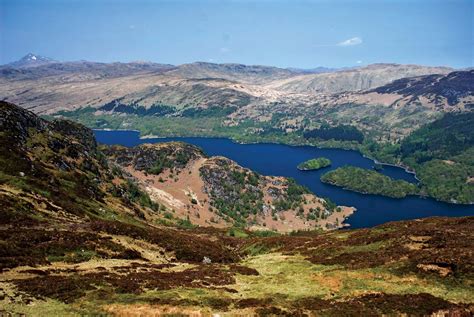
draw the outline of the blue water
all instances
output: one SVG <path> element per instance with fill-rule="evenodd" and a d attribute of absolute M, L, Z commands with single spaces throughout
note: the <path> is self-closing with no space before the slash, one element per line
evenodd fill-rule
<path fill-rule="evenodd" d="M 291 146 L 276 144 L 237 144 L 228 139 L 216 138 L 171 138 L 139 139 L 139 132 L 133 131 L 102 131 L 96 130 L 95 134 L 98 142 L 106 144 L 118 144 L 129 147 L 144 143 L 153 143 L 173 141 L 182 141 L 196 145 L 203 149 L 205 153 L 211 156 L 219 155 L 227 157 L 246 167 L 256 171 L 260 174 L 293 177 L 300 184 L 305 185 L 320 197 L 328 197 L 338 205 L 354 206 L 358 210 L 346 221 L 354 228 L 369 227 L 390 221 L 413 219 L 434 216 L 463 216 L 474 215 L 474 205 L 459 205 L 440 202 L 430 199 L 412 196 L 401 199 L 394 199 L 376 195 L 368 195 L 351 192 L 335 186 L 325 184 L 320 181 L 320 176 L 330 170 L 346 165 L 351 165 L 369 169 L 373 167 L 374 162 L 355 151 L 336 149 L 321 149 L 309 146 Z M 300 171 L 295 167 L 303 161 L 320 156 L 328 157 L 332 162 L 332 166 L 316 171 Z M 396 179 L 402 179 L 414 183 L 418 182 L 413 175 L 398 167 L 384 166 L 382 173 Z"/>

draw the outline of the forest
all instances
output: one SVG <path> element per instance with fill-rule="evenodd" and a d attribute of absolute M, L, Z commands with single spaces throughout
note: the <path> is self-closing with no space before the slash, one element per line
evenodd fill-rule
<path fill-rule="evenodd" d="M 356 141 L 361 144 L 364 140 L 364 135 L 355 127 L 347 125 L 339 125 L 334 127 L 325 126 L 319 127 L 321 128 L 311 130 L 304 132 L 304 138 L 308 139 L 315 138 L 324 140 L 328 140 L 333 139 L 343 141 Z"/>

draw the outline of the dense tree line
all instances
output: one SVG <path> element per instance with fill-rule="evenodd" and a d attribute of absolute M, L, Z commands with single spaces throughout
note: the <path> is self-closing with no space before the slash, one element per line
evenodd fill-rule
<path fill-rule="evenodd" d="M 365 142 L 364 146 L 367 154 L 385 162 L 400 163 L 413 169 L 421 181 L 421 192 L 439 200 L 462 203 L 474 203 L 474 183 L 472 178 L 474 174 L 474 112 L 464 112 L 462 113 L 447 113 L 442 117 L 414 131 L 406 138 L 397 144 Z"/>
<path fill-rule="evenodd" d="M 186 117 L 196 118 L 207 117 L 224 117 L 236 111 L 237 107 L 228 107 L 214 106 L 210 106 L 212 107 L 204 108 L 189 108 L 182 111 L 181 116 Z"/>
<path fill-rule="evenodd" d="M 99 110 L 108 111 L 112 111 L 117 113 L 121 113 L 134 114 L 141 116 L 160 116 L 173 113 L 177 110 L 173 107 L 168 105 L 158 104 L 151 105 L 150 107 L 146 107 L 139 105 L 135 103 L 131 104 L 125 104 L 121 103 L 116 100 L 107 103 L 99 108 Z"/>
<path fill-rule="evenodd" d="M 345 166 L 329 172 L 323 175 L 320 179 L 324 182 L 358 192 L 369 194 L 376 194 L 396 198 L 402 198 L 408 195 L 418 194 L 418 189 L 416 185 L 407 182 L 403 180 L 395 180 L 378 172 L 351 166 Z"/>
<path fill-rule="evenodd" d="M 307 131 L 303 134 L 306 139 L 312 138 L 316 138 L 326 140 L 334 139 L 344 141 L 357 141 L 358 143 L 362 143 L 364 139 L 364 135 L 355 127 L 347 125 L 339 125 L 334 127 L 324 126 L 320 127 L 320 128 Z"/>
<path fill-rule="evenodd" d="M 440 119 L 433 122 L 415 131 L 401 143 L 400 153 L 403 158 L 412 157 L 418 163 L 429 161 L 434 158 L 445 159 L 451 156 L 460 154 L 467 149 L 474 146 L 474 112 L 453 114 L 449 113 Z"/>

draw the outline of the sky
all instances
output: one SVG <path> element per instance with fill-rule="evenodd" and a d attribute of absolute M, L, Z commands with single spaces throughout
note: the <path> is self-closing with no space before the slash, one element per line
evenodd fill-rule
<path fill-rule="evenodd" d="M 151 61 L 178 65 L 198 61 L 221 63 L 227 62 L 301 68 L 328 67 L 347 67 L 382 62 L 444 66 L 459 68 L 474 66 L 474 0 L 368 0 L 272 1 L 210 1 L 80 0 L 0 0 L 0 65 L 19 59 L 30 52 L 63 61 L 84 60 L 107 62 Z"/>

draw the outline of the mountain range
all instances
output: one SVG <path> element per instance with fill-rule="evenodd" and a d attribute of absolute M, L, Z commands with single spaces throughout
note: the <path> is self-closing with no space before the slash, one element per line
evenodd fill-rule
<path fill-rule="evenodd" d="M 117 110 L 131 109 L 124 112 L 133 113 L 134 108 L 141 107 L 145 109 L 164 105 L 175 109 L 167 115 L 181 115 L 182 111 L 188 109 L 200 110 L 214 107 L 221 108 L 226 115 L 225 125 L 237 125 L 245 120 L 263 121 L 270 120 L 273 113 L 282 113 L 299 128 L 308 128 L 300 123 L 303 116 L 318 125 L 322 120 L 334 124 L 353 124 L 368 133 L 374 133 L 383 138 L 400 138 L 416 128 L 435 119 L 439 113 L 464 110 L 472 104 L 472 71 L 454 73 L 463 77 L 452 75 L 441 81 L 442 76 L 446 76 L 455 70 L 445 67 L 431 67 L 415 65 L 376 64 L 350 69 L 305 71 L 265 66 L 251 66 L 239 64 L 216 64 L 200 62 L 176 66 L 146 62 L 117 63 L 75 62 L 57 62 L 38 56 L 33 68 L 31 61 L 33 54 L 29 54 L 19 61 L 0 67 L 0 94 L 3 100 L 22 105 L 39 114 L 54 114 L 60 111 L 72 111 L 89 107 L 98 110 L 111 103 L 121 105 L 108 110 L 111 114 Z M 395 83 L 412 87 L 410 91 L 393 90 L 394 80 L 406 79 Z M 380 129 L 380 124 L 365 125 L 367 116 L 385 124 L 388 129 Z M 276 127 L 282 128 L 285 122 L 277 122 Z M 347 116 L 348 112 L 357 114 L 354 118 Z M 415 87 L 411 86 L 415 80 L 419 83 Z M 425 88 L 430 85 L 434 85 L 430 91 Z M 424 86 L 424 91 L 414 91 Z"/>
<path fill-rule="evenodd" d="M 109 102 L 119 99 L 126 103 L 139 103 L 146 107 L 159 103 L 168 104 L 178 107 L 189 105 L 196 107 L 204 107 L 214 104 L 229 104 L 262 106 L 277 102 L 290 103 L 294 102 L 306 104 L 321 99 L 321 94 L 331 99 L 334 93 L 357 91 L 378 87 L 401 78 L 432 74 L 446 74 L 454 70 L 444 67 L 429 67 L 413 65 L 377 64 L 356 68 L 321 73 L 264 66 L 250 66 L 239 64 L 216 64 L 200 62 L 175 66 L 144 62 L 121 63 L 67 62 L 53 62 L 47 58 L 37 57 L 40 61 L 47 60 L 49 63 L 37 62 L 35 67 L 23 67 L 22 61 L 30 59 L 34 55 L 30 54 L 18 62 L 1 67 L 0 72 L 2 87 L 0 92 L 4 99 L 20 104 L 28 102 L 28 107 L 39 113 L 51 113 L 61 109 L 76 109 L 80 107 L 91 106 L 97 108 Z M 82 93 L 87 88 L 88 94 Z"/>

